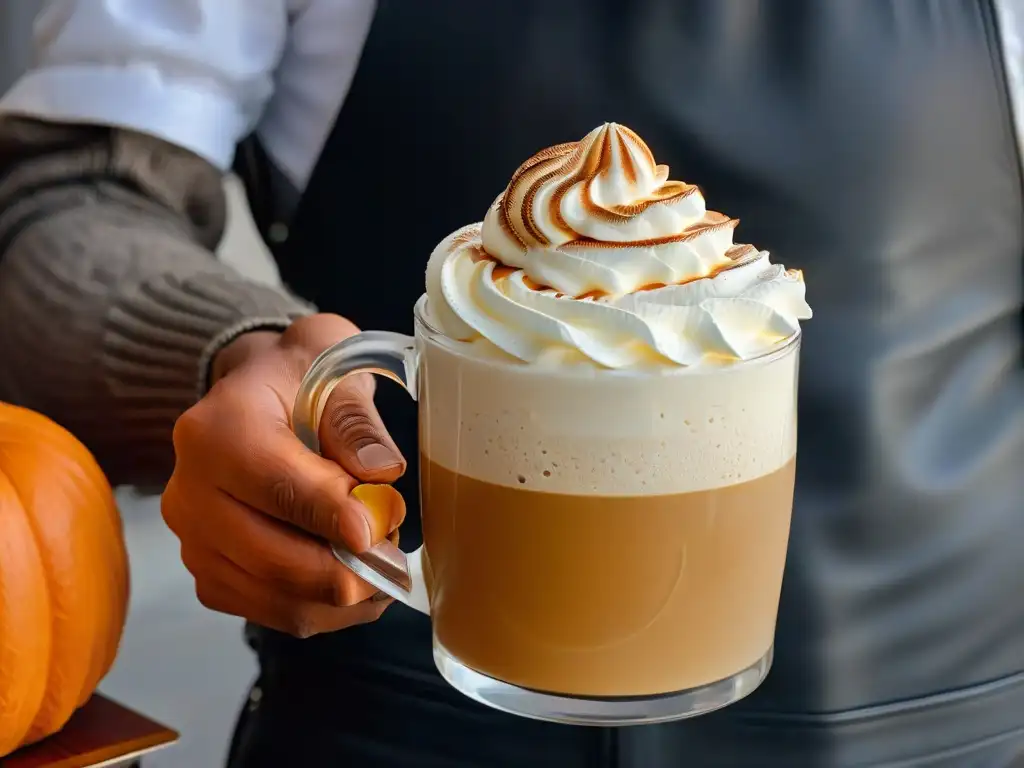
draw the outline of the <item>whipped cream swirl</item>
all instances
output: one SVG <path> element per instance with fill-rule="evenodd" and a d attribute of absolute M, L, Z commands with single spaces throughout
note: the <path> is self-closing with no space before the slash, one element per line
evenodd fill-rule
<path fill-rule="evenodd" d="M 707 209 L 698 187 L 668 179 L 669 167 L 656 164 L 649 147 L 631 129 L 611 123 L 598 127 L 580 141 L 554 146 L 535 155 L 521 165 L 481 222 L 449 234 L 433 251 L 427 269 L 428 308 L 439 329 L 454 339 L 489 344 L 526 363 L 588 362 L 609 369 L 693 365 L 709 358 L 740 360 L 762 355 L 797 332 L 800 320 L 812 317 L 801 272 L 770 263 L 767 252 L 732 242 L 737 220 Z"/>

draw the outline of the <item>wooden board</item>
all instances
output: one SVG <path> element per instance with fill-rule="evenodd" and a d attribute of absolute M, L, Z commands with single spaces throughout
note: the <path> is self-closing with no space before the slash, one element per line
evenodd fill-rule
<path fill-rule="evenodd" d="M 0 768 L 95 768 L 129 763 L 144 755 L 174 743 L 179 737 L 178 733 L 99 694 L 95 694 L 72 718 L 60 732 L 40 742 L 17 751 L 6 758 L 0 758 Z"/>

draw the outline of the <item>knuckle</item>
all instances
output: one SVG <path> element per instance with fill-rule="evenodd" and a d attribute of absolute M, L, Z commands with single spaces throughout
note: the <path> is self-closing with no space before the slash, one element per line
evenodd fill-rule
<path fill-rule="evenodd" d="M 315 616 L 311 610 L 298 608 L 292 611 L 286 618 L 284 626 L 284 631 L 293 636 L 300 639 L 305 639 L 313 636 L 319 633 L 319 627 Z"/>
<path fill-rule="evenodd" d="M 172 443 L 176 454 L 179 458 L 188 451 L 190 447 L 203 439 L 207 430 L 204 410 L 199 404 L 185 411 L 176 421 L 172 431 Z"/>
<path fill-rule="evenodd" d="M 298 486 L 295 481 L 286 474 L 281 474 L 270 483 L 271 503 L 278 516 L 306 531 L 330 540 L 336 540 L 341 526 L 341 517 L 345 512 L 345 506 L 336 500 L 343 499 L 349 494 L 345 478 L 340 474 L 332 479 L 321 480 L 318 484 L 311 484 L 305 489 Z"/>
<path fill-rule="evenodd" d="M 198 576 L 198 572 L 199 566 L 197 553 L 193 548 L 183 544 L 180 548 L 179 558 L 184 566 L 193 576 L 197 581 L 197 590 L 200 585 L 201 580 Z"/>
<path fill-rule="evenodd" d="M 270 484 L 271 501 L 275 508 L 283 512 L 291 519 L 300 504 L 298 490 L 293 479 L 286 475 L 278 475 Z"/>
<path fill-rule="evenodd" d="M 225 612 L 218 590 L 212 588 L 207 584 L 197 580 L 195 587 L 195 591 L 198 602 L 204 607 L 210 610 L 220 612 Z"/>
<path fill-rule="evenodd" d="M 160 502 L 161 516 L 165 523 L 172 532 L 178 536 L 180 508 L 176 501 L 175 497 L 171 491 L 171 485 L 174 481 L 173 475 L 160 498 Z"/>
<path fill-rule="evenodd" d="M 273 504 L 283 518 L 305 530 L 327 536 L 337 529 L 337 511 L 321 501 L 318 494 L 301 494 L 294 480 L 284 474 L 273 481 L 270 490 Z"/>
<path fill-rule="evenodd" d="M 183 501 L 180 489 L 180 481 L 176 473 L 172 475 L 160 498 L 160 504 L 161 516 L 170 531 L 181 540 L 187 527 L 188 505 Z"/>
<path fill-rule="evenodd" d="M 331 431 L 338 435 L 347 443 L 357 447 L 368 443 L 381 442 L 381 431 L 363 404 L 352 400 L 341 401 L 338 408 L 331 413 L 328 420 L 328 426 Z"/>
<path fill-rule="evenodd" d="M 359 599 L 356 586 L 347 573 L 326 574 L 320 583 L 320 593 L 319 597 L 321 601 L 333 607 L 349 607 L 358 603 Z"/>
<path fill-rule="evenodd" d="M 348 592 L 342 583 L 337 579 L 330 579 L 319 583 L 318 596 L 319 601 L 333 607 L 346 607 L 350 604 L 348 601 Z"/>

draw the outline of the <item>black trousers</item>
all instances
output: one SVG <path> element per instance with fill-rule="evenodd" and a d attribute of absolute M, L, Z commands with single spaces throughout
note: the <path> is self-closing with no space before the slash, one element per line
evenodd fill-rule
<path fill-rule="evenodd" d="M 380 695 L 360 706 L 353 700 L 322 700 L 321 696 L 267 686 L 262 679 L 254 686 L 237 723 L 228 763 L 229 768 L 458 768 L 609 768 L 616 765 L 611 732 L 514 720 L 495 728 L 493 723 L 481 730 L 473 720 L 455 719 L 441 702 L 417 701 L 408 692 Z"/>
<path fill-rule="evenodd" d="M 229 768 L 542 768 L 604 768 L 617 765 L 614 730 L 567 726 L 538 722 L 500 713 L 466 699 L 448 686 L 433 669 L 427 620 L 393 608 L 374 626 L 353 628 L 337 634 L 298 642 L 264 630 L 247 631 L 260 659 L 261 673 L 242 709 L 228 759 Z M 380 632 L 380 623 L 396 623 L 391 632 Z M 378 645 L 374 653 L 367 645 Z M 410 617 L 418 621 L 411 628 Z"/>

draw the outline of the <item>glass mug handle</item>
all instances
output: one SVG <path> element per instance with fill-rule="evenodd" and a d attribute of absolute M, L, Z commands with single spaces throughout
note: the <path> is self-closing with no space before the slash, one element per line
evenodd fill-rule
<path fill-rule="evenodd" d="M 326 350 L 313 363 L 301 382 L 292 413 L 292 429 L 305 446 L 316 453 L 320 452 L 318 429 L 330 392 L 346 377 L 358 373 L 370 373 L 386 377 L 400 384 L 416 400 L 418 359 L 414 337 L 389 332 L 370 331 L 359 333 Z M 423 577 L 422 546 L 413 552 L 407 554 L 385 539 L 362 554 L 355 554 L 339 543 L 330 543 L 333 553 L 338 560 L 358 576 L 382 592 L 429 616 L 429 602 Z"/>

